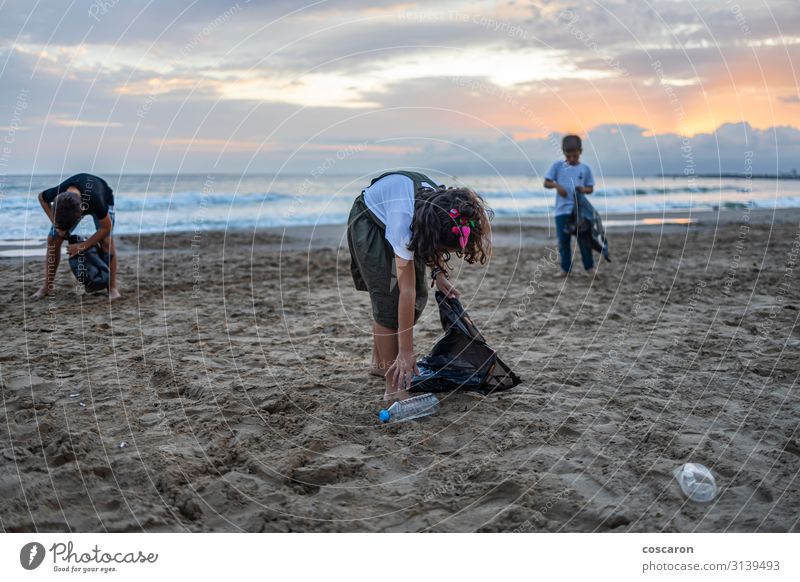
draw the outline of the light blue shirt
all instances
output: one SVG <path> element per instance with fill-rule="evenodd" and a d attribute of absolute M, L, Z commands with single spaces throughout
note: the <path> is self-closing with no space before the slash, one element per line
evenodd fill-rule
<path fill-rule="evenodd" d="M 570 165 L 565 160 L 561 160 L 554 163 L 550 168 L 545 175 L 545 179 L 551 180 L 559 184 L 567 190 L 567 197 L 562 197 L 556 192 L 555 210 L 554 215 L 556 216 L 570 214 L 574 211 L 574 195 L 576 187 L 590 186 L 594 186 L 594 179 L 590 167 L 582 162 L 575 165 Z"/>

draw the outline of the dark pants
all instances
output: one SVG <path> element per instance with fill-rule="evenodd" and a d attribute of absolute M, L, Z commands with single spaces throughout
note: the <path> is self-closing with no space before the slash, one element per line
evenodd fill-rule
<path fill-rule="evenodd" d="M 565 272 L 570 272 L 572 267 L 572 250 L 571 239 L 572 235 L 565 231 L 566 228 L 572 217 L 571 215 L 560 215 L 555 217 L 556 227 L 559 249 L 561 269 Z M 590 232 L 587 231 L 576 236 L 584 268 L 588 271 L 594 267 L 594 262 L 592 252 Z"/>

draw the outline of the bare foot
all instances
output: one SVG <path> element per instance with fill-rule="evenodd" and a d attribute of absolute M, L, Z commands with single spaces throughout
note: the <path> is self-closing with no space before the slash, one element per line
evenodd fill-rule
<path fill-rule="evenodd" d="M 383 378 L 385 377 L 385 370 L 380 366 L 379 361 L 375 358 L 373 353 L 373 357 L 368 371 L 368 374 Z"/>
<path fill-rule="evenodd" d="M 599 279 L 600 277 L 596 269 L 592 269 L 586 270 L 586 275 L 591 279 Z"/>
<path fill-rule="evenodd" d="M 110 300 L 115 300 L 121 298 L 121 295 L 119 291 L 115 288 L 111 288 L 108 295 Z"/>
<path fill-rule="evenodd" d="M 40 289 L 31 296 L 32 299 L 37 301 L 54 292 L 53 288 L 43 285 Z"/>
<path fill-rule="evenodd" d="M 555 276 L 557 278 L 566 278 L 568 275 L 568 273 L 562 270 L 563 271 L 559 271 Z"/>
<path fill-rule="evenodd" d="M 388 387 L 384 394 L 383 400 L 389 402 L 387 401 L 403 400 L 408 399 L 411 395 L 405 390 L 397 390 L 390 392 Z"/>

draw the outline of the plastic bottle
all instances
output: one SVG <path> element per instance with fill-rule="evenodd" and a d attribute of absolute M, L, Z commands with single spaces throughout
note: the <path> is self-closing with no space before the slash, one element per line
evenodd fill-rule
<path fill-rule="evenodd" d="M 684 495 L 691 500 L 696 502 L 703 503 L 709 502 L 715 498 L 718 491 L 714 477 L 710 470 L 702 464 L 692 463 L 687 463 L 675 470 L 675 476 Z"/>
<path fill-rule="evenodd" d="M 406 421 L 434 414 L 439 410 L 439 400 L 433 393 L 427 393 L 394 403 L 387 409 L 381 410 L 379 414 L 379 418 L 382 423 Z"/>

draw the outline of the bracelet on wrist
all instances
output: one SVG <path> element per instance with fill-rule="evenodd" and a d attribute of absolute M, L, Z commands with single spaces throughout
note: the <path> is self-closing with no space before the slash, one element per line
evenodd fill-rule
<path fill-rule="evenodd" d="M 431 269 L 431 287 L 433 287 L 439 274 L 444 274 L 445 278 L 449 279 L 447 272 L 443 269 L 437 266 Z"/>

